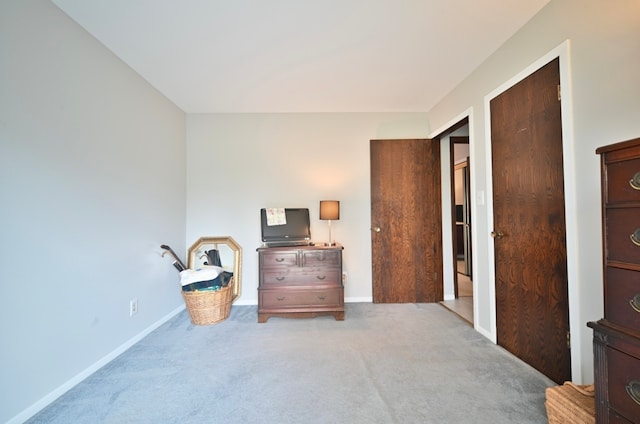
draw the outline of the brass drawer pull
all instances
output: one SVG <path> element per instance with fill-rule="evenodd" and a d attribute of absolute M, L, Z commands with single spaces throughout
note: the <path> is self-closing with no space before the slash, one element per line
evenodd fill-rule
<path fill-rule="evenodd" d="M 629 302 L 630 305 L 636 312 L 640 313 L 640 293 L 637 293 Z"/>
<path fill-rule="evenodd" d="M 635 380 L 630 382 L 625 386 L 627 393 L 631 399 L 639 405 L 640 405 L 640 381 Z"/>
<path fill-rule="evenodd" d="M 630 236 L 631 242 L 637 246 L 639 246 L 640 248 L 640 228 L 637 228 Z"/>
<path fill-rule="evenodd" d="M 276 260 L 274 261 L 278 262 L 282 262 L 286 259 L 279 257 L 274 259 Z"/>
<path fill-rule="evenodd" d="M 319 280 L 325 280 L 326 278 L 326 276 L 322 275 L 324 276 L 319 276 L 319 274 L 316 278 Z"/>
<path fill-rule="evenodd" d="M 634 176 L 629 182 L 630 186 L 635 190 L 636 190 L 640 191 L 640 172 L 637 172 Z"/>
<path fill-rule="evenodd" d="M 276 277 L 276 280 L 279 281 L 284 281 L 285 279 L 285 277 Z"/>

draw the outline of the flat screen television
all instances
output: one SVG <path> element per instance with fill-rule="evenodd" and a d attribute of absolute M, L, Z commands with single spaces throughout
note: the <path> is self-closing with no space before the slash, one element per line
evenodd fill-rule
<path fill-rule="evenodd" d="M 304 245 L 309 243 L 311 239 L 310 230 L 310 221 L 308 208 L 285 208 L 285 215 L 286 223 L 282 225 L 268 225 L 266 208 L 261 208 L 261 231 L 262 241 L 268 246 L 285 245 Z"/>

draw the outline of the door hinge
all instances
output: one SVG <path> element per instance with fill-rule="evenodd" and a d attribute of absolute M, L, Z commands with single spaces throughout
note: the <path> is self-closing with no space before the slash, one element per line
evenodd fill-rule
<path fill-rule="evenodd" d="M 570 349 L 571 349 L 571 340 L 570 331 L 567 331 L 566 336 L 567 348 Z"/>
<path fill-rule="evenodd" d="M 557 86 L 557 95 L 558 101 L 561 101 L 561 87 L 559 83 Z"/>

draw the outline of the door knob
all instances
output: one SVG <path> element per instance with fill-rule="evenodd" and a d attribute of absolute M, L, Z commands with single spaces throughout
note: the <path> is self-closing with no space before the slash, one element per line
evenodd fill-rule
<path fill-rule="evenodd" d="M 380 227 L 375 227 L 371 228 L 371 230 L 377 233 L 378 233 L 382 230 L 381 229 Z"/>
<path fill-rule="evenodd" d="M 497 231 L 492 231 L 490 234 L 492 238 L 496 239 L 500 239 L 504 237 L 504 233 L 500 231 L 496 232 Z"/>

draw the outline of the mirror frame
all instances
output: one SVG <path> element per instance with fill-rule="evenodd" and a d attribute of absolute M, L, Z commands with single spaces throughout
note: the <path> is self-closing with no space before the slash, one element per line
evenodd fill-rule
<path fill-rule="evenodd" d="M 241 272 L 242 248 L 232 237 L 226 236 L 224 237 L 201 237 L 194 243 L 190 246 L 187 252 L 187 267 L 192 269 L 196 261 L 196 256 L 199 251 L 201 255 L 206 250 L 205 246 L 210 245 L 216 245 L 225 244 L 233 251 L 234 257 L 233 273 L 234 277 L 233 294 L 232 303 L 240 296 L 242 284 L 241 281 Z M 216 248 L 216 246 L 211 246 L 211 248 Z"/>

